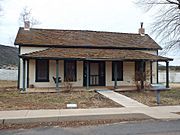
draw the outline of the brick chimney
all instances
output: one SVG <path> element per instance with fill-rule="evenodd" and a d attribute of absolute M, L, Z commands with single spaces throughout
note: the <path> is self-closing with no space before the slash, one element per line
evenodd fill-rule
<path fill-rule="evenodd" d="M 145 36 L 145 29 L 143 27 L 143 22 L 141 22 L 141 28 L 139 28 L 139 33 L 141 36 Z"/>
<path fill-rule="evenodd" d="M 24 30 L 30 30 L 30 21 L 24 21 Z"/>

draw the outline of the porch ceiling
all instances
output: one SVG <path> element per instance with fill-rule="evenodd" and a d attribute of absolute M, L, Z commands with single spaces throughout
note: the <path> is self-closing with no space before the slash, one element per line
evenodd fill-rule
<path fill-rule="evenodd" d="M 140 51 L 134 50 L 129 50 L 111 49 L 99 49 L 81 48 L 50 48 L 42 51 L 38 51 L 26 54 L 20 55 L 21 58 L 34 59 L 69 59 L 88 60 L 142 60 L 159 61 L 165 61 L 174 60 L 166 57 L 158 56 Z"/>

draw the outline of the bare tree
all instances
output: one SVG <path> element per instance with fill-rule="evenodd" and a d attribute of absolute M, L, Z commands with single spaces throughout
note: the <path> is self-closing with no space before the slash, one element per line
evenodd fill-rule
<path fill-rule="evenodd" d="M 32 11 L 31 9 L 28 9 L 28 7 L 24 7 L 21 13 L 20 14 L 19 20 L 21 24 L 23 23 L 24 25 L 24 22 L 29 21 L 31 26 L 32 27 L 36 25 L 42 24 L 38 21 L 38 20 L 33 17 L 32 16 L 31 10 Z"/>
<path fill-rule="evenodd" d="M 154 21 L 152 24 L 152 28 L 151 26 L 152 33 L 155 33 L 156 37 L 161 39 L 161 43 L 162 41 L 165 45 L 164 49 L 166 53 L 171 50 L 176 49 L 180 49 L 180 0 L 138 0 L 136 4 L 137 4 L 146 10 L 147 12 L 151 10 L 152 11 L 153 9 L 158 11 L 154 17 Z"/>

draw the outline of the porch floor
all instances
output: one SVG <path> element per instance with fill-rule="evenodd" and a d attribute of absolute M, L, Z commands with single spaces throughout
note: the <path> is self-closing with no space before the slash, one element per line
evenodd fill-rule
<path fill-rule="evenodd" d="M 138 89 L 134 86 L 121 86 L 120 88 L 120 86 L 116 89 L 115 90 L 113 86 L 106 86 L 108 87 L 102 86 L 92 86 L 90 87 L 88 88 L 90 89 L 86 89 L 86 87 L 74 87 L 73 86 L 72 91 L 93 91 L 101 89 L 105 90 L 109 90 L 110 88 L 110 90 L 119 91 L 135 91 Z M 42 88 L 42 87 L 40 88 L 27 88 L 25 92 L 26 93 L 52 93 L 65 91 L 67 89 L 64 87 L 60 87 L 59 90 L 55 90 L 57 89 L 54 87 L 46 87 Z"/>

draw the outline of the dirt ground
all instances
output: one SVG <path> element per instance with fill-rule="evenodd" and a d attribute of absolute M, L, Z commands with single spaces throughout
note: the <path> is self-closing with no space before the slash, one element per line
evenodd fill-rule
<path fill-rule="evenodd" d="M 0 89 L 4 88 L 8 88 L 11 87 L 16 88 L 17 86 L 17 81 L 10 81 L 4 80 L 0 80 Z"/>
<path fill-rule="evenodd" d="M 122 107 L 122 106 L 107 98 L 93 91 L 89 92 L 87 91 L 73 91 L 69 92 L 51 93 L 30 93 L 20 94 L 19 90 L 17 90 L 15 84 L 17 83 L 10 81 L 9 84 L 11 85 L 8 85 L 8 81 L 4 81 L 2 82 L 0 81 L 3 85 L 0 89 L 0 110 L 12 110 L 31 109 L 64 109 L 66 108 L 66 104 L 70 103 L 74 103 L 77 104 L 78 108 L 91 108 L 118 107 Z"/>
<path fill-rule="evenodd" d="M 79 120 L 74 121 L 70 121 L 54 122 L 47 122 L 35 123 L 31 123 L 15 124 L 4 124 L 6 125 L 0 124 L 0 130 L 4 130 L 6 129 L 10 130 L 17 129 L 27 129 L 41 127 L 72 127 L 76 128 L 74 127 L 88 126 L 99 125 L 108 124 L 124 122 L 128 122 L 143 121 L 149 120 L 153 121 L 155 119 L 145 118 L 130 118 L 126 117 L 128 118 L 116 119 L 105 119 L 101 120 L 103 119 L 97 120 L 85 120 L 77 121 Z"/>
<path fill-rule="evenodd" d="M 160 105 L 164 106 L 167 105 L 180 105 L 180 83 L 178 84 L 172 84 L 170 85 L 171 89 L 171 90 L 160 92 Z M 153 91 L 139 91 L 141 92 L 135 91 L 137 92 L 121 92 L 121 94 L 123 94 L 127 96 L 140 102 L 149 106 L 157 106 L 156 93 Z"/>

